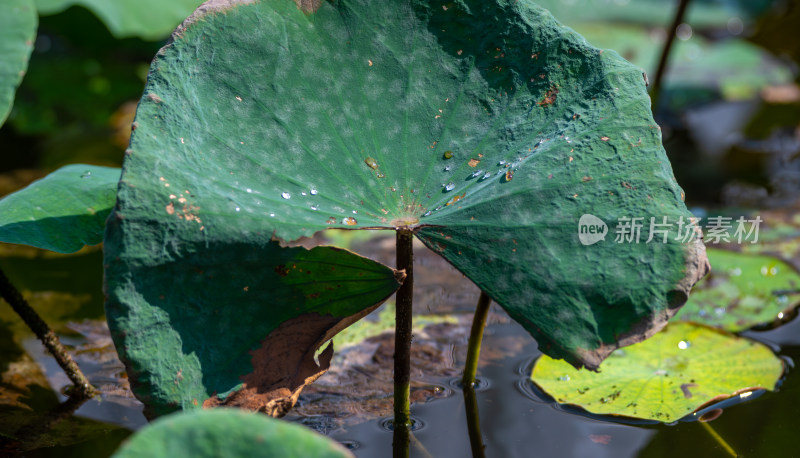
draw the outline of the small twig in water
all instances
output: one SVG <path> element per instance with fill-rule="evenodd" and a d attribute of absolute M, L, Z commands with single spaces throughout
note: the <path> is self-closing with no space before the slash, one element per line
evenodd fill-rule
<path fill-rule="evenodd" d="M 98 392 L 89 382 L 78 366 L 63 346 L 57 336 L 10 282 L 2 270 L 0 270 L 0 295 L 24 321 L 55 359 L 74 385 L 77 395 L 92 397 Z"/>

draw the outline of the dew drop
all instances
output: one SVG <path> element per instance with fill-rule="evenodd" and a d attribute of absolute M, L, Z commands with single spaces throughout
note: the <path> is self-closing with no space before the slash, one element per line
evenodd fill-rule
<path fill-rule="evenodd" d="M 236 207 L 235 210 L 237 212 L 241 211 L 240 210 L 240 207 Z"/>
<path fill-rule="evenodd" d="M 486 179 L 490 178 L 491 174 L 491 172 L 486 172 L 480 179 L 480 181 L 486 180 Z"/>
<path fill-rule="evenodd" d="M 365 164 L 372 169 L 376 169 L 378 168 L 378 164 L 376 160 L 372 157 L 368 157 L 364 159 Z"/>
<path fill-rule="evenodd" d="M 569 375 L 564 375 L 560 377 L 559 376 L 558 381 L 569 381 L 570 379 Z"/>
<path fill-rule="evenodd" d="M 275 217 L 275 214 L 274 213 L 270 213 L 269 216 L 271 217 Z"/>
<path fill-rule="evenodd" d="M 282 192 L 281 197 L 288 200 L 289 199 L 291 198 L 291 194 L 288 192 Z"/>
<path fill-rule="evenodd" d="M 319 210 L 318 209 L 318 206 L 316 205 L 312 205 L 310 208 L 315 211 Z"/>
<path fill-rule="evenodd" d="M 688 341 L 683 341 L 683 340 L 678 343 L 678 347 L 679 349 L 684 350 L 690 347 L 691 345 L 692 344 Z"/>
<path fill-rule="evenodd" d="M 377 172 L 376 176 L 378 177 L 376 178 L 385 178 L 385 174 L 381 172 Z"/>
<path fill-rule="evenodd" d="M 484 172 L 481 170 L 476 170 L 478 171 L 474 171 L 471 175 L 472 178 L 477 177 L 483 174 Z"/>
<path fill-rule="evenodd" d="M 513 178 L 514 174 L 514 171 L 512 170 L 508 170 L 505 174 L 505 180 L 506 182 L 510 182 Z"/>
<path fill-rule="evenodd" d="M 445 159 L 449 159 L 453 158 L 454 154 L 451 150 L 448 150 L 444 152 L 443 157 Z"/>
<path fill-rule="evenodd" d="M 302 191 L 304 192 L 301 192 L 301 196 L 306 196 L 306 192 Z"/>
<path fill-rule="evenodd" d="M 246 191 L 247 193 L 251 193 L 253 192 L 251 188 L 247 188 Z"/>
<path fill-rule="evenodd" d="M 506 161 L 504 160 L 502 160 L 498 162 L 498 166 L 504 166 L 506 163 Z"/>
<path fill-rule="evenodd" d="M 422 215 L 422 217 L 426 217 L 431 215 L 432 213 L 432 211 L 428 211 Z"/>
<path fill-rule="evenodd" d="M 445 171 L 450 171 L 452 168 L 453 167 L 449 165 L 445 167 L 444 170 Z"/>
<path fill-rule="evenodd" d="M 311 188 L 309 192 L 310 192 L 311 195 L 317 195 L 318 193 L 317 189 L 315 188 Z"/>
<path fill-rule="evenodd" d="M 85 179 L 86 178 L 91 178 L 92 174 L 91 171 L 87 171 L 80 175 L 80 177 Z"/>
<path fill-rule="evenodd" d="M 451 191 L 455 188 L 455 184 L 452 182 L 445 184 L 444 186 L 444 190 L 447 192 Z"/>
<path fill-rule="evenodd" d="M 351 225 L 356 225 L 357 223 L 356 219 L 352 217 L 346 217 L 342 219 L 342 224 L 348 225 L 353 226 Z"/>

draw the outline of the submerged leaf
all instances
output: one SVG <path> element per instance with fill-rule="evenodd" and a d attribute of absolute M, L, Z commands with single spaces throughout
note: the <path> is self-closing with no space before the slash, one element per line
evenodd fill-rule
<path fill-rule="evenodd" d="M 709 403 L 752 391 L 759 388 L 773 390 L 783 372 L 783 362 L 765 345 L 721 331 L 690 323 L 673 323 L 648 340 L 615 352 L 601 365 L 599 373 L 576 369 L 563 362 L 543 356 L 536 362 L 530 378 L 559 403 L 579 406 L 592 413 L 614 415 L 653 420 L 669 423 L 680 419 Z"/>
<path fill-rule="evenodd" d="M 711 274 L 697 284 L 690 299 L 675 319 L 686 321 L 692 321 L 718 327 L 733 332 L 741 331 L 760 324 L 767 324 L 789 318 L 793 309 L 800 305 L 800 274 L 790 265 L 774 257 L 762 255 L 746 254 L 716 249 L 708 249 L 709 259 L 714 267 Z"/>
<path fill-rule="evenodd" d="M 672 223 L 689 217 L 660 141 L 660 130 L 653 120 L 642 72 L 611 51 L 598 50 L 530 1 L 347 0 L 323 2 L 211 0 L 180 26 L 153 64 L 138 114 L 119 194 L 121 213 L 149 228 L 154 249 L 195 230 L 192 239 L 205 240 L 198 228 L 205 225 L 210 240 L 233 234 L 294 240 L 328 228 L 412 228 L 427 246 L 437 251 L 497 301 L 538 340 L 543 352 L 594 368 L 615 348 L 641 340 L 663 326 L 707 268 L 702 243 L 683 243 L 673 231 L 668 240 L 646 243 L 649 226 L 644 226 L 640 243 L 615 243 L 611 237 L 591 246 L 580 245 L 578 223 L 583 214 L 594 214 L 610 223 L 623 217 L 667 219 Z M 190 222 L 163 223 L 179 214 L 168 198 L 175 191 L 191 191 Z M 165 209 L 161 215 L 140 210 L 141 206 Z"/>
<path fill-rule="evenodd" d="M 114 204 L 117 185 L 120 174 L 120 169 L 79 164 L 73 164 L 61 168 L 21 190 L 4 197 L 0 202 L 0 242 L 28 245 L 62 253 L 76 252 L 85 245 L 95 245 L 101 243 L 106 219 Z"/>
<path fill-rule="evenodd" d="M 31 0 L 5 0 L 3 12 L 0 16 L 0 126 L 4 123 L 12 106 L 16 90 L 26 71 L 36 35 L 37 20 L 36 11 Z"/>
<path fill-rule="evenodd" d="M 272 419 L 263 415 L 242 412 L 230 409 L 177 413 L 156 421 L 135 434 L 114 454 L 115 458 L 137 458 L 145 456 L 153 458 L 172 458 L 178 456 L 190 456 L 196 458 L 214 458 L 218 457 L 243 458 L 255 457 L 274 458 L 304 458 L 308 457 L 331 458 L 346 458 L 354 456 L 337 442 L 299 425 Z"/>

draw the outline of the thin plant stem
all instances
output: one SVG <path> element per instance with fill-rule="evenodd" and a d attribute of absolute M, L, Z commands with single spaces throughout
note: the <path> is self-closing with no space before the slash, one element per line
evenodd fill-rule
<path fill-rule="evenodd" d="M 412 332 L 413 267 L 413 234 L 411 230 L 404 228 L 399 228 L 396 233 L 396 242 L 397 270 L 405 270 L 406 278 L 396 294 L 396 318 L 394 364 L 394 407 L 393 438 L 393 453 L 395 458 L 408 457 L 411 421 L 410 416 L 410 356 Z"/>
<path fill-rule="evenodd" d="M 467 420 L 468 431 L 473 458 L 485 458 L 485 446 L 482 440 L 482 436 L 480 428 L 479 416 L 476 393 L 473 386 L 464 384 L 463 390 Z"/>
<path fill-rule="evenodd" d="M 667 67 L 669 55 L 676 36 L 677 30 L 683 20 L 684 15 L 690 0 L 680 0 L 671 28 L 668 30 L 668 34 L 660 58 L 659 63 L 650 93 L 651 99 L 651 106 L 653 111 L 657 110 L 664 75 Z"/>
<path fill-rule="evenodd" d="M 490 306 L 491 300 L 485 292 L 481 291 L 475 312 L 468 344 L 467 357 L 462 382 L 463 388 L 474 387 L 483 334 Z"/>
<path fill-rule="evenodd" d="M 78 366 L 63 346 L 57 336 L 22 296 L 20 292 L 14 287 L 0 268 L 0 295 L 22 319 L 44 345 L 60 366 L 74 385 L 74 390 L 82 396 L 93 396 L 98 392 L 89 382 Z"/>
<path fill-rule="evenodd" d="M 708 422 L 703 421 L 699 421 L 699 422 L 724 450 L 734 458 L 739 456 L 731 446 L 718 434 Z"/>

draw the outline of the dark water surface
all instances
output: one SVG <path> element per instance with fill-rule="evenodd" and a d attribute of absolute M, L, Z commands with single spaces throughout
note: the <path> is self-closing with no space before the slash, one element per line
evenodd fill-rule
<path fill-rule="evenodd" d="M 69 384 L 67 378 L 35 338 L 21 336 L 20 326 L 9 313 L 0 315 L 6 324 L 0 327 L 5 362 L 0 397 L 0 434 L 24 440 L 25 456 L 106 457 L 133 431 L 146 425 L 139 402 L 133 399 L 98 309 L 99 279 L 89 286 L 86 281 L 69 282 L 75 271 L 63 258 L 37 259 L 38 273 L 68 291 L 67 284 L 75 284 L 79 304 L 66 311 L 50 305 L 48 322 L 63 320 L 55 326 L 92 382 L 102 390 L 102 396 L 79 406 L 72 415 L 60 391 Z M 533 339 L 494 305 L 484 339 L 479 376 L 483 383 L 476 395 L 486 457 L 731 457 L 700 422 L 679 422 L 674 425 L 628 425 L 598 420 L 560 407 L 538 395 L 528 379 L 531 364 L 539 354 Z M 471 457 L 464 397 L 457 381 L 463 366 L 472 309 L 479 293 L 476 288 L 433 253 L 417 249 L 415 309 L 419 321 L 435 316 L 446 316 L 445 322 L 415 330 L 413 372 L 412 414 L 421 427 L 413 433 L 412 457 Z M 288 419 L 304 424 L 347 444 L 358 457 L 391 457 L 392 433 L 382 425 L 391 414 L 391 334 L 383 334 L 338 351 L 332 370 L 304 392 Z M 800 380 L 791 372 L 777 392 L 768 392 L 759 398 L 729 408 L 709 425 L 740 455 L 754 457 L 783 457 L 800 456 L 795 450 L 800 419 Z M 745 334 L 779 349 L 778 354 L 796 360 L 800 357 L 800 320 L 795 320 L 779 329 Z M 353 247 L 358 253 L 392 264 L 392 242 L 378 239 Z M 7 384 L 13 369 L 26 378 L 14 396 Z M 73 257 L 71 262 L 92 264 L 99 261 L 96 251 Z M 0 266 L 9 272 L 15 265 L 14 258 L 0 258 Z M 0 456 L 18 453 L 19 447 L 0 446 Z M 16 265 L 26 267 L 33 265 L 27 257 L 19 257 Z M 27 353 L 39 366 L 31 362 L 20 369 Z"/>

